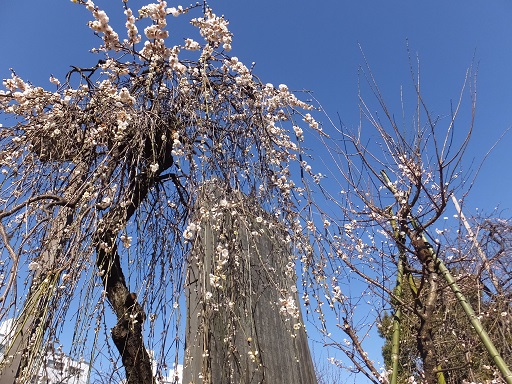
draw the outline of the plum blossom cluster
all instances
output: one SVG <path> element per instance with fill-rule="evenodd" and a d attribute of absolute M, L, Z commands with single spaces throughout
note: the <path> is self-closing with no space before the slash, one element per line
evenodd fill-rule
<path fill-rule="evenodd" d="M 199 43 L 190 38 L 187 38 L 185 41 L 185 49 L 194 51 L 195 50 L 199 50 L 201 47 Z"/>
<path fill-rule="evenodd" d="M 119 36 L 118 35 L 109 24 L 109 18 L 105 11 L 101 10 L 96 6 L 92 0 L 88 0 L 85 4 L 87 9 L 91 12 L 95 19 L 94 21 L 89 22 L 89 27 L 96 32 L 103 33 L 104 49 L 107 50 L 119 50 L 120 48 Z"/>
<path fill-rule="evenodd" d="M 397 166 L 402 176 L 405 179 L 415 184 L 426 172 L 421 168 L 421 164 L 418 159 L 410 158 L 407 156 L 402 154 L 397 156 Z M 425 180 L 427 184 L 430 180 Z"/>
<path fill-rule="evenodd" d="M 196 223 L 192 222 L 190 222 L 186 228 L 183 234 L 183 237 L 187 240 L 192 240 L 195 236 L 200 227 Z"/>
<path fill-rule="evenodd" d="M 157 4 L 150 4 L 142 7 L 139 11 L 140 18 L 144 18 L 149 17 L 154 23 L 144 29 L 145 36 L 150 40 L 158 40 L 161 44 L 163 39 L 167 38 L 170 34 L 164 29 L 167 25 L 166 17 L 167 15 L 166 5 L 167 5 L 165 1 L 161 1 Z M 150 44 L 148 41 L 144 44 Z"/>
<path fill-rule="evenodd" d="M 203 37 L 212 48 L 218 48 L 221 44 L 225 51 L 231 51 L 232 35 L 229 31 L 228 26 L 229 22 L 222 17 L 219 17 L 213 13 L 211 9 L 208 9 L 203 17 L 191 19 L 191 24 L 199 28 L 201 36 Z"/>
<path fill-rule="evenodd" d="M 133 16 L 133 11 L 129 8 L 125 9 L 125 13 L 127 20 L 125 24 L 126 30 L 127 28 L 128 39 L 123 42 L 126 44 L 136 44 L 140 42 L 142 38 L 140 34 L 136 25 L 136 19 L 134 15 Z"/>
<path fill-rule="evenodd" d="M 289 297 L 279 299 L 280 303 L 280 312 L 286 316 L 290 316 L 294 318 L 299 318 L 299 309 L 296 304 L 294 298 L 291 296 L 287 296 Z"/>

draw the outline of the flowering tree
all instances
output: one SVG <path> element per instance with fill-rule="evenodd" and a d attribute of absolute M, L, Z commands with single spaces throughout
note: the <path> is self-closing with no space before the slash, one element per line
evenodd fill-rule
<path fill-rule="evenodd" d="M 16 120 L 1 129 L 1 191 L 0 233 L 3 250 L 0 318 L 16 317 L 11 344 L 1 364 L 21 381 L 31 377 L 40 348 L 58 338 L 64 319 L 74 318 L 73 353 L 83 356 L 87 353 L 94 365 L 99 350 L 109 352 L 107 302 L 116 318 L 110 335 L 126 371 L 127 383 L 154 383 L 153 362 L 157 363 L 157 379 L 172 361 L 169 354 L 180 349 L 179 303 L 184 281 L 186 256 L 201 226 L 189 213 L 205 180 L 220 179 L 227 188 L 251 194 L 257 204 L 275 212 L 275 217 L 294 237 L 297 258 L 301 253 L 301 233 L 293 207 L 294 192 L 302 193 L 290 177 L 291 168 L 303 168 L 300 143 L 305 127 L 320 129 L 308 112 L 313 107 L 294 96 L 285 85 L 262 84 L 249 68 L 235 57 L 227 56 L 232 39 L 227 20 L 214 14 L 206 3 L 188 7 L 168 8 L 165 1 L 144 5 L 136 16 L 125 0 L 126 38 L 122 38 L 112 27 L 107 14 L 91 1 L 75 0 L 93 15 L 89 26 L 101 39 L 98 64 L 90 68 L 73 67 L 65 79 L 49 78 L 56 89 L 48 90 L 31 84 L 13 72 L 0 93 L 0 112 Z M 184 18 L 189 13 L 199 14 L 189 22 L 198 30 L 202 43 L 190 38 L 169 45 L 168 21 L 171 16 Z M 95 339 L 93 351 L 86 351 L 84 339 Z M 279 292 L 283 298 L 292 297 L 286 289 Z M 113 368 L 119 364 L 109 351 Z M 76 310 L 76 299 L 85 304 Z M 166 337 L 172 328 L 177 334 Z M 92 330 L 89 319 L 96 319 Z M 295 305 L 285 300 L 282 305 Z"/>
<path fill-rule="evenodd" d="M 314 293 L 327 342 L 345 353 L 351 362 L 351 367 L 341 359 L 333 359 L 338 366 L 363 373 L 373 382 L 387 381 L 394 383 L 409 379 L 427 383 L 445 383 L 453 376 L 455 381 L 472 377 L 452 374 L 458 370 L 472 367 L 455 344 L 462 340 L 460 334 L 451 346 L 439 347 L 449 340 L 443 333 L 463 324 L 468 333 L 472 331 L 471 342 L 485 352 L 495 366 L 487 376 L 501 377 L 505 382 L 512 382 L 512 374 L 494 344 L 502 344 L 497 333 L 490 336 L 480 320 L 481 312 L 476 314 L 460 286 L 473 297 L 484 294 L 482 285 L 468 283 L 468 274 L 459 271 L 474 271 L 472 275 L 484 279 L 496 294 L 502 290 L 495 283 L 499 263 L 488 264 L 484 252 L 470 252 L 478 241 L 464 232 L 445 230 L 443 224 L 451 199 L 464 188 L 463 156 L 473 129 L 474 95 L 470 92 L 468 128 L 463 133 L 455 131 L 455 121 L 463 107 L 468 75 L 459 99 L 445 125 L 429 111 L 421 93 L 419 79 L 415 85 L 416 106 L 414 110 L 414 129 L 402 129 L 384 100 L 368 66 L 365 79 L 379 106 L 379 112 L 374 112 L 364 98 L 360 97 L 362 122 L 356 131 L 340 127 L 337 138 L 321 140 L 333 156 L 328 176 L 339 182 L 333 184 L 321 183 L 320 187 L 329 201 L 329 211 L 316 199 L 314 208 L 328 218 L 325 231 L 316 230 L 318 264 L 324 265 L 323 274 L 318 280 L 323 289 Z M 386 351 L 387 372 L 381 372 L 368 355 L 365 342 L 374 327 L 386 327 L 379 332 L 387 338 Z M 336 326 L 347 336 L 343 343 L 331 333 L 334 328 L 322 308 L 326 302 L 336 314 Z M 498 308 L 508 307 L 503 295 Z M 440 327 L 440 319 L 449 321 Z M 406 371 L 411 375 L 398 377 Z M 453 317 L 455 304 L 458 315 Z M 361 307 L 369 309 L 364 315 Z"/>

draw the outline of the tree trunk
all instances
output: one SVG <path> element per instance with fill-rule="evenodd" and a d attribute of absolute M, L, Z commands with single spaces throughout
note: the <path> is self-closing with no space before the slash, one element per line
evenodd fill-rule
<path fill-rule="evenodd" d="M 183 383 L 204 384 L 230 383 L 251 384 L 255 383 L 310 384 L 317 382 L 299 307 L 299 300 L 295 285 L 295 267 L 283 233 L 278 230 L 269 230 L 269 225 L 275 224 L 275 219 L 267 214 L 245 195 L 233 192 L 223 196 L 223 189 L 214 184 L 205 188 L 196 206 L 196 211 L 201 210 L 203 218 L 189 258 L 187 304 L 186 346 Z M 223 207 L 215 204 L 222 198 L 229 200 Z"/>
<path fill-rule="evenodd" d="M 129 290 L 122 270 L 117 244 L 117 238 L 120 230 L 126 227 L 127 223 L 140 206 L 146 199 L 150 190 L 156 183 L 160 173 L 173 166 L 172 144 L 166 141 L 159 140 L 153 141 L 152 136 L 147 136 L 140 157 L 147 161 L 152 160 L 157 161 L 159 173 L 155 174 L 148 169 L 140 169 L 138 173 L 130 169 L 129 176 L 130 181 L 123 199 L 110 207 L 108 212 L 102 219 L 102 223 L 96 231 L 94 241 L 97 252 L 96 264 L 101 274 L 108 300 L 112 306 L 117 318 L 117 323 L 112 329 L 112 338 L 121 356 L 127 379 L 126 384 L 155 384 L 152 368 L 152 361 L 145 347 L 142 332 L 142 325 L 146 317 L 142 306 L 138 303 L 136 295 Z M 172 127 L 166 123 L 156 128 L 155 135 L 158 137 Z M 136 163 L 128 162 L 135 169 Z"/>
<path fill-rule="evenodd" d="M 117 317 L 117 323 L 112 329 L 112 338 L 121 356 L 126 372 L 127 384 L 151 384 L 155 383 L 153 375 L 150 356 L 144 346 L 142 331 L 142 324 L 145 319 L 145 314 L 134 293 L 130 293 L 122 270 L 117 244 L 117 237 L 119 230 L 125 228 L 129 220 L 146 197 L 153 182 L 149 177 L 141 177 L 128 188 L 125 200 L 110 208 L 109 212 L 103 217 L 101 226 L 97 229 L 94 240 L 97 252 L 96 264 L 101 274 L 107 297 Z"/>
<path fill-rule="evenodd" d="M 112 329 L 112 338 L 121 356 L 126 372 L 127 384 L 153 384 L 154 382 L 150 356 L 144 346 L 142 331 L 142 325 L 145 319 L 144 311 L 138 302 L 135 294 L 129 292 L 120 263 L 119 255 L 117 251 L 116 236 L 111 231 L 101 232 L 98 238 L 102 240 L 98 246 L 97 266 L 102 273 L 107 297 L 113 308 L 118 320 L 116 325 Z"/>
<path fill-rule="evenodd" d="M 60 262 L 65 250 L 68 240 L 65 229 L 72 223 L 75 212 L 74 207 L 60 206 L 55 216 L 49 224 L 47 233 L 43 242 L 42 251 L 36 262 L 41 266 L 34 273 L 27 299 L 24 301 L 23 309 L 17 319 L 12 319 L 12 327 L 8 331 L 8 335 L 4 341 L 8 342 L 4 355 L 0 360 L 0 383 L 5 384 L 28 381 L 39 369 L 41 361 L 42 345 L 47 326 L 48 308 L 55 287 L 58 282 L 62 271 Z M 84 165 L 80 163 L 72 172 L 67 190 L 62 194 L 66 199 L 73 200 L 83 184 Z"/>
<path fill-rule="evenodd" d="M 436 373 L 438 365 L 436 360 L 433 331 L 434 311 L 436 305 L 438 284 L 437 281 L 437 274 L 430 270 L 427 271 L 428 287 L 428 294 L 420 315 L 420 325 L 417 334 L 418 351 L 422 360 L 425 382 L 429 384 L 433 384 L 437 383 L 437 375 Z"/>

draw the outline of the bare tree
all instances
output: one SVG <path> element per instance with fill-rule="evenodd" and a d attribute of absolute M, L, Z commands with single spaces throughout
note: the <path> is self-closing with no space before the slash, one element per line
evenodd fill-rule
<path fill-rule="evenodd" d="M 339 348 L 352 362 L 351 368 L 340 360 L 334 361 L 338 366 L 364 373 L 372 382 L 387 381 L 397 383 L 398 363 L 414 356 L 419 359 L 418 378 L 428 383 L 445 382 L 445 373 L 455 368 L 446 357 L 435 352 L 442 341 L 442 335 L 437 332 L 437 319 L 443 314 L 439 307 L 448 298 L 462 307 L 459 313 L 466 313 L 465 324 L 476 333 L 506 382 L 512 381 L 511 373 L 461 289 L 457 280 L 446 266 L 443 259 L 449 255 L 453 240 L 444 244 L 439 240 L 443 218 L 447 213 L 451 197 L 464 188 L 463 157 L 472 132 L 475 106 L 473 75 L 468 71 L 459 97 L 447 118 L 435 117 L 428 108 L 420 88 L 419 71 L 412 70 L 416 100 L 412 130 L 406 126 L 410 123 L 405 119 L 403 128 L 388 107 L 367 64 L 362 74 L 379 107 L 376 113 L 364 97 L 360 95 L 361 123 L 355 131 L 343 127 L 337 128 L 337 134 L 318 136 L 330 153 L 329 168 L 326 172 L 328 182 L 320 183 L 320 187 L 329 202 L 321 203 L 316 199 L 314 208 L 325 220 L 325 231 L 316 230 L 317 262 L 324 266 L 323 289 L 314 293 L 328 345 Z M 381 372 L 368 357 L 365 342 L 371 329 L 382 325 L 382 317 L 391 308 L 392 318 L 385 322 L 390 328 L 386 332 L 393 347 L 388 353 L 392 364 L 390 374 Z M 408 330 L 414 355 L 399 354 L 399 345 L 402 341 L 401 325 L 409 318 L 414 319 L 415 327 Z M 465 109 L 466 88 L 470 88 L 468 128 L 461 132 L 456 123 L 461 110 Z M 330 325 L 323 307 L 325 300 L 336 313 L 337 324 Z M 331 335 L 334 325 L 348 336 L 343 344 Z M 362 314 L 362 308 L 372 308 L 373 313 Z M 450 268 L 463 268 L 463 264 L 450 264 Z M 492 273 L 485 269 L 486 277 L 492 281 Z M 403 115 L 407 109 L 402 98 Z M 402 295 L 407 290 L 408 298 Z"/>
<path fill-rule="evenodd" d="M 446 227 L 438 237 L 440 242 L 445 245 L 441 254 L 452 274 L 456 277 L 458 286 L 472 306 L 499 352 L 505 361 L 511 361 L 509 344 L 510 336 L 507 325 L 510 320 L 510 302 L 508 298 L 510 290 L 507 286 L 508 272 L 501 267 L 499 259 L 507 259 L 510 249 L 505 241 L 499 252 L 493 245 L 493 240 L 487 242 L 487 226 L 489 221 L 498 227 L 502 237 L 508 237 L 506 220 L 481 218 L 472 222 L 471 231 L 475 237 L 469 236 L 464 230 L 465 225 L 459 229 Z M 433 352 L 436 360 L 441 362 L 444 379 L 446 383 L 475 382 L 505 382 L 493 366 L 493 361 L 469 322 L 462 308 L 446 284 L 441 281 L 432 320 L 435 345 Z M 399 382 L 411 377 L 421 379 L 422 368 L 421 361 L 416 345 L 415 333 L 420 324 L 418 318 L 404 309 L 406 315 L 401 318 L 400 350 L 398 356 L 400 364 L 398 370 Z M 392 363 L 390 354 L 393 316 L 385 315 L 381 323 L 381 331 L 386 340 L 383 351 L 387 366 Z M 404 282 L 404 294 L 402 299 L 407 307 L 413 305 L 415 298 L 414 290 L 410 289 L 409 282 Z M 493 279 L 499 283 L 499 289 L 504 295 L 497 294 L 492 284 Z M 475 249 L 475 239 L 479 240 L 477 244 L 480 250 Z M 485 262 L 481 257 L 481 252 L 485 252 Z M 413 288 L 420 283 L 416 281 Z M 400 305 L 393 308 L 395 312 Z M 489 273 L 494 277 L 490 280 Z"/>

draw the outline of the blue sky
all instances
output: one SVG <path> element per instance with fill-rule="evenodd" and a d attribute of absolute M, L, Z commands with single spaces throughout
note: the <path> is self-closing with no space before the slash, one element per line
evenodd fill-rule
<path fill-rule="evenodd" d="M 477 88 L 477 108 L 474 132 L 465 163 L 466 171 L 477 166 L 494 143 L 512 124 L 512 25 L 510 21 L 512 3 L 503 0 L 490 2 L 472 1 L 355 1 L 331 0 L 327 1 L 231 0 L 212 0 L 208 2 L 217 14 L 224 14 L 230 21 L 230 29 L 234 34 L 232 54 L 247 64 L 256 62 L 255 72 L 263 82 L 284 83 L 294 90 L 311 89 L 328 114 L 351 128 L 359 124 L 357 79 L 358 67 L 364 63 L 359 44 L 362 48 L 385 97 L 396 114 L 400 114 L 400 87 L 412 89 L 406 41 L 412 53 L 420 57 L 422 86 L 425 100 L 434 114 L 447 115 L 450 111 L 450 100 L 457 100 L 468 67 L 473 64 L 478 69 Z M 24 80 L 47 87 L 50 74 L 63 78 L 70 65 L 87 66 L 94 64 L 98 58 L 87 51 L 99 42 L 85 25 L 91 16 L 84 8 L 65 0 L 0 0 L 0 78 L 8 77 L 11 66 Z M 489 213 L 498 205 L 506 218 L 510 216 L 512 179 L 509 168 L 512 161 L 512 133 L 508 133 L 502 140 L 486 161 L 467 200 L 467 209 L 482 208 Z M 98 1 L 98 5 L 108 4 L 110 18 L 123 17 L 120 0 Z M 169 29 L 176 39 L 188 37 L 186 33 L 170 24 Z M 135 9 L 144 4 L 143 0 L 132 0 L 128 3 Z M 466 116 L 459 121 L 461 125 L 469 123 Z M 169 0 L 169 7 L 180 4 Z"/>
<path fill-rule="evenodd" d="M 473 63 L 478 68 L 477 89 L 477 111 L 475 129 L 466 162 L 466 169 L 474 168 L 504 131 L 512 125 L 512 113 L 508 112 L 512 101 L 510 64 L 512 60 L 512 25 L 508 19 L 512 12 L 512 3 L 505 1 L 481 2 L 476 0 L 444 2 L 370 1 L 273 1 L 213 0 L 209 2 L 217 14 L 223 14 L 229 19 L 234 38 L 232 53 L 246 63 L 256 62 L 256 72 L 263 82 L 285 83 L 292 89 L 310 89 L 329 115 L 340 118 L 347 127 L 355 127 L 358 123 L 357 74 L 358 66 L 364 63 L 358 44 L 362 47 L 383 92 L 395 113 L 400 114 L 399 104 L 400 88 L 412 89 L 406 45 L 408 39 L 412 55 L 419 54 L 424 97 L 434 114 L 446 115 L 450 110 L 450 100 L 456 100 L 467 68 Z M 7 77 L 12 66 L 22 78 L 47 87 L 49 74 L 63 77 L 71 65 L 88 66 L 98 59 L 87 51 L 96 45 L 97 39 L 85 25 L 90 16 L 84 8 L 66 0 L 46 2 L 35 0 L 0 0 L 0 77 Z M 498 205 L 503 209 L 510 208 L 510 190 L 512 183 L 507 166 L 512 161 L 512 135 L 508 134 L 493 152 L 484 165 L 468 200 L 468 207 L 478 207 L 490 210 Z M 113 20 L 122 1 L 97 1 L 98 5 L 109 4 L 110 15 Z M 169 28 L 176 39 L 187 37 L 186 33 L 170 24 Z M 130 5 L 135 8 L 144 4 L 141 0 L 131 1 Z M 169 0 L 169 6 L 179 4 Z"/>
<path fill-rule="evenodd" d="M 466 69 L 473 63 L 478 67 L 476 123 L 472 143 L 466 158 L 466 169 L 470 168 L 473 160 L 478 163 L 503 132 L 512 125 L 512 113 L 508 112 L 512 103 L 512 74 L 510 67 L 512 52 L 512 26 L 508 19 L 512 12 L 512 4 L 508 2 L 451 1 L 412 2 L 402 1 L 320 1 L 272 2 L 218 1 L 220 12 L 229 16 L 235 37 L 233 47 L 236 54 L 244 61 L 256 61 L 259 75 L 266 81 L 287 83 L 292 89 L 311 89 L 330 116 L 338 115 L 349 128 L 358 124 L 357 73 L 358 66 L 364 63 L 358 44 L 361 45 L 386 98 L 399 115 L 399 93 L 401 84 L 406 89 L 412 89 L 406 45 L 407 39 L 413 54 L 419 54 L 424 97 L 434 114 L 449 114 L 451 99 L 456 100 L 464 79 Z M 510 174 L 506 165 L 512 162 L 512 137 L 510 133 L 498 146 L 484 165 L 469 199 L 470 206 L 491 209 L 498 204 L 503 208 L 510 208 Z"/>

